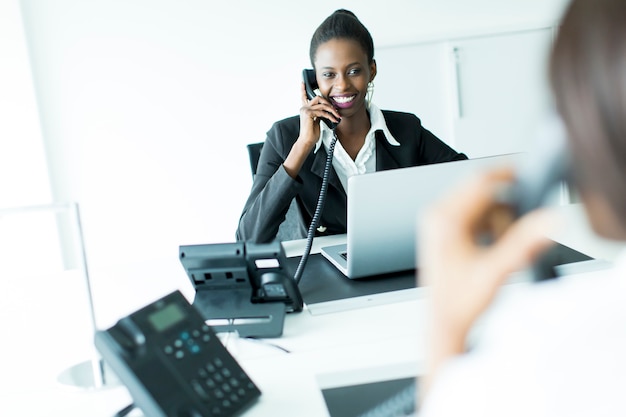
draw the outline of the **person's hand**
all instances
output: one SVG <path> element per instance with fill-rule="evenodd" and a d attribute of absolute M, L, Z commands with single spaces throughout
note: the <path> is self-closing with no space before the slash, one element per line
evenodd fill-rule
<path fill-rule="evenodd" d="M 466 338 L 472 326 L 480 314 L 484 312 L 509 274 L 526 266 L 551 243 L 546 234 L 549 225 L 553 224 L 550 211 L 537 210 L 513 222 L 510 209 L 497 199 L 498 191 L 513 179 L 513 173 L 509 170 L 496 170 L 473 179 L 432 207 L 420 221 L 419 250 L 420 279 L 430 288 L 431 314 L 428 341 L 427 377 L 423 388 L 427 388 L 438 369 L 447 359 L 464 351 Z"/>
<path fill-rule="evenodd" d="M 337 123 L 341 120 L 341 116 L 331 103 L 325 97 L 317 96 L 310 100 L 308 99 L 304 82 L 302 82 L 301 91 L 302 106 L 300 110 L 300 135 L 298 139 L 310 144 L 312 146 L 316 144 L 320 134 L 320 124 L 322 117 Z"/>
<path fill-rule="evenodd" d="M 301 82 L 301 92 L 302 106 L 300 110 L 300 131 L 299 136 L 288 156 L 283 164 L 288 174 L 295 179 L 304 161 L 319 139 L 320 135 L 320 124 L 322 117 L 337 123 L 341 120 L 341 116 L 328 100 L 323 97 L 317 96 L 310 100 L 308 99 L 304 82 Z"/>

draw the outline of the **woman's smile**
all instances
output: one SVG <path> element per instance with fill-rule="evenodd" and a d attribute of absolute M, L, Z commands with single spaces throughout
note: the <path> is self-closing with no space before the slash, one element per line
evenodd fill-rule
<path fill-rule="evenodd" d="M 330 97 L 332 101 L 335 106 L 336 107 L 340 109 L 345 109 L 349 108 L 354 104 L 354 100 L 357 96 L 357 94 L 352 94 L 348 95 L 340 95 L 332 96 Z"/>

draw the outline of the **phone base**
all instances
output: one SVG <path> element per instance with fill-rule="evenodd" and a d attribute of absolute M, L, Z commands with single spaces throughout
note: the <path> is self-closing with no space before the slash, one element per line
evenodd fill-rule
<path fill-rule="evenodd" d="M 286 312 L 284 302 L 271 302 L 255 303 L 251 302 L 249 289 L 233 289 L 197 291 L 192 305 L 198 310 L 207 323 L 216 332 L 237 332 L 240 337 L 265 337 L 270 338 L 282 336 Z"/>

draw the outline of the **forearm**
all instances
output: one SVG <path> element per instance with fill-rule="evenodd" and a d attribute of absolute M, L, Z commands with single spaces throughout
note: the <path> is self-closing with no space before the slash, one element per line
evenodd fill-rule
<path fill-rule="evenodd" d="M 465 352 L 466 340 L 466 335 L 461 332 L 435 320 L 432 324 L 432 329 L 428 332 L 426 342 L 426 355 L 425 372 L 424 376 L 420 379 L 419 392 L 420 401 L 423 401 L 442 367 L 447 361 Z"/>
<path fill-rule="evenodd" d="M 315 145 L 314 143 L 305 143 L 299 138 L 294 144 L 286 158 L 283 164 L 284 169 L 291 178 L 295 179 L 298 175 L 303 164 Z"/>

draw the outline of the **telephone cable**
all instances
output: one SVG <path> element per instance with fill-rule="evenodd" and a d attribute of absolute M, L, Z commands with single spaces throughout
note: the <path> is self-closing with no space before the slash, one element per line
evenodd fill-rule
<path fill-rule="evenodd" d="M 310 254 L 312 244 L 316 229 L 318 225 L 325 201 L 329 175 L 332 164 L 334 149 L 338 139 L 335 126 L 332 130 L 333 136 L 329 146 L 327 157 L 323 174 L 322 183 L 315 211 L 308 230 L 306 243 L 304 251 L 294 275 L 294 279 L 297 285 L 300 282 L 304 268 Z"/>

